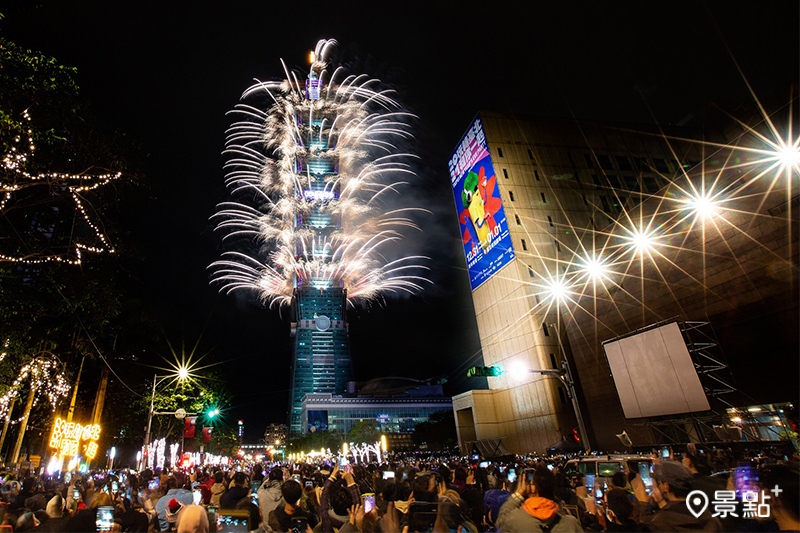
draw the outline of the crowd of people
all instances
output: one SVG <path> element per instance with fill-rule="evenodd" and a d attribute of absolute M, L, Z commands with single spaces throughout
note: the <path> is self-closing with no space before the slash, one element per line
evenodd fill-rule
<path fill-rule="evenodd" d="M 179 532 L 356 532 L 458 532 L 699 531 L 800 531 L 799 471 L 791 461 L 748 461 L 759 491 L 769 495 L 767 506 L 751 517 L 744 512 L 746 503 L 734 489 L 734 467 L 695 453 L 668 459 L 647 457 L 651 477 L 645 480 L 640 472 L 620 470 L 605 478 L 589 478 L 574 468 L 575 458 L 561 456 L 554 458 L 517 457 L 502 461 L 480 461 L 473 458 L 397 453 L 382 463 L 358 464 L 348 461 L 287 462 L 226 467 L 84 473 L 37 476 L 30 472 L 6 473 L 2 489 L 2 528 L 16 532 L 85 532 L 94 531 Z M 686 499 L 692 490 L 703 491 L 711 503 L 720 491 L 730 490 L 738 498 L 724 514 L 709 505 L 700 510 Z M 108 523 L 103 522 L 103 508 L 108 514 Z"/>

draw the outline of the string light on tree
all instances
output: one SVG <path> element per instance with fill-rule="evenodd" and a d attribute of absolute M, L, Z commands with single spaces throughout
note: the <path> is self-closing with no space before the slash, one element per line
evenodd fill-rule
<path fill-rule="evenodd" d="M 46 187 L 50 195 L 64 191 L 72 201 L 76 210 L 80 213 L 83 221 L 88 227 L 96 243 L 81 242 L 75 237 L 70 238 L 70 252 L 48 255 L 27 254 L 23 255 L 0 254 L 0 262 L 9 262 L 31 264 L 40 264 L 52 262 L 59 262 L 71 265 L 81 265 L 82 253 L 116 253 L 106 235 L 88 214 L 82 194 L 104 186 L 121 177 L 121 173 L 83 174 L 73 174 L 60 172 L 30 173 L 25 168 L 35 157 L 35 148 L 30 127 L 31 118 L 26 110 L 22 118 L 28 125 L 27 147 L 15 146 L 2 157 L 2 169 L 7 171 L 0 181 L 0 215 L 6 216 L 14 207 L 15 193 L 35 187 Z M 21 145 L 22 141 L 21 137 L 15 137 L 16 145 Z"/>
<path fill-rule="evenodd" d="M 60 400 L 68 395 L 71 388 L 62 369 L 62 365 L 55 356 L 47 355 L 42 355 L 34 358 L 21 367 L 17 376 L 9 388 L 0 398 L 0 418 L 6 417 L 12 402 L 18 395 L 25 382 L 29 380 L 29 386 L 33 388 L 35 392 L 33 407 L 37 405 L 41 398 L 46 398 L 54 411 Z M 18 423 L 22 417 L 19 419 L 10 423 Z"/>

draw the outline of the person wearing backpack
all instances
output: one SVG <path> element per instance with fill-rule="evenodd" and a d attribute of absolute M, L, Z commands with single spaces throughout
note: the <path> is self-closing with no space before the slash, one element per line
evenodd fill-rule
<path fill-rule="evenodd" d="M 520 476 L 516 490 L 506 501 L 500 509 L 496 523 L 499 529 L 506 533 L 548 532 L 561 533 L 584 532 L 578 519 L 570 515 L 559 513 L 559 506 L 555 499 L 555 478 L 552 472 L 544 467 L 539 467 L 532 471 L 532 475 Z"/>

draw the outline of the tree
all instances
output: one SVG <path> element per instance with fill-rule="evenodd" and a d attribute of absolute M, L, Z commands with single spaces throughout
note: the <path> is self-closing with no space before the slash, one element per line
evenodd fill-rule
<path fill-rule="evenodd" d="M 354 426 L 348 434 L 349 442 L 358 443 L 365 443 L 372 444 L 380 439 L 380 432 L 378 424 L 376 420 L 363 420 L 354 425 Z"/>
<path fill-rule="evenodd" d="M 104 135 L 79 94 L 74 69 L 60 64 L 56 59 L 0 38 L 0 185 L 0 317 L 0 342 L 4 343 L 5 364 L 0 366 L 0 393 L 9 386 L 16 370 L 36 353 L 45 351 L 57 354 L 74 378 L 83 357 L 104 354 L 103 365 L 126 347 L 117 345 L 123 297 L 118 260 L 113 256 L 115 235 L 119 233 L 115 219 L 125 188 L 118 186 L 128 181 L 126 150 L 115 136 Z M 43 412 L 34 424 L 47 428 L 53 413 Z"/>

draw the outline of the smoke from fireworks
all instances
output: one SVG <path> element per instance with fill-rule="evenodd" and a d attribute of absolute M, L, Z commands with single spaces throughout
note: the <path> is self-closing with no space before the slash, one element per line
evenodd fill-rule
<path fill-rule="evenodd" d="M 391 90 L 381 89 L 381 81 L 362 75 L 347 74 L 343 66 L 332 68 L 328 61 L 337 42 L 321 39 L 311 57 L 312 63 L 304 87 L 296 73 L 285 70 L 286 80 L 257 82 L 243 93 L 241 102 L 230 113 L 238 119 L 226 132 L 226 184 L 231 190 L 231 200 L 220 204 L 213 218 L 229 250 L 213 265 L 212 281 L 220 286 L 220 291 L 253 290 L 271 304 L 289 303 L 296 286 L 344 287 L 350 300 L 356 298 L 369 299 L 386 292 L 417 292 L 427 280 L 419 274 L 424 256 L 408 256 L 386 259 L 392 244 L 403 239 L 403 230 L 420 229 L 413 219 L 414 212 L 424 211 L 415 207 L 394 208 L 388 198 L 402 196 L 402 187 L 416 176 L 409 162 L 413 155 L 400 152 L 399 145 L 413 136 L 408 121 L 414 118 L 393 99 Z M 251 253 L 230 249 L 243 242 L 258 243 L 259 249 Z"/>

